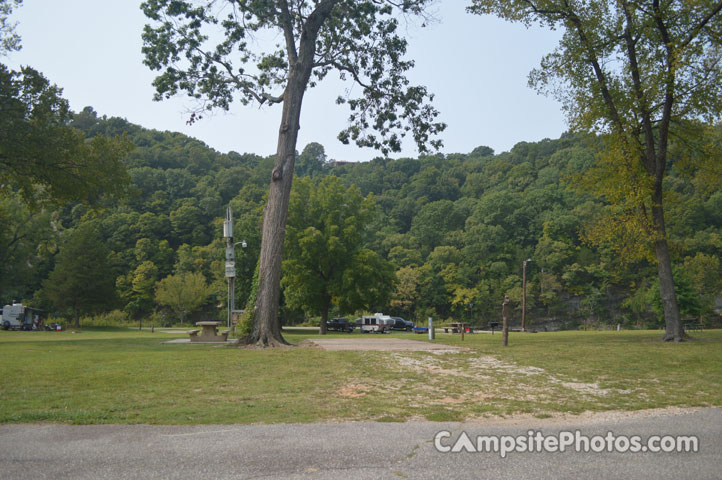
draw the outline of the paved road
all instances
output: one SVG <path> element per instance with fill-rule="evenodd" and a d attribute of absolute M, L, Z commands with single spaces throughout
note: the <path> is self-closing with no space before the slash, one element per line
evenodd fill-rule
<path fill-rule="evenodd" d="M 0 479 L 248 479 L 252 478 L 367 479 L 576 479 L 721 479 L 722 472 L 722 408 L 699 410 L 689 413 L 617 418 L 575 419 L 566 422 L 532 420 L 491 424 L 411 422 L 407 423 L 364 423 L 225 426 L 78 426 L 56 425 L 0 425 Z M 700 451 L 696 453 L 510 453 L 505 459 L 494 453 L 440 453 L 434 447 L 434 434 L 445 429 L 451 436 L 441 440 L 444 447 L 453 444 L 464 431 L 473 440 L 478 435 L 527 435 L 530 428 L 546 435 L 579 429 L 584 436 L 605 435 L 610 431 L 617 435 L 697 435 Z"/>

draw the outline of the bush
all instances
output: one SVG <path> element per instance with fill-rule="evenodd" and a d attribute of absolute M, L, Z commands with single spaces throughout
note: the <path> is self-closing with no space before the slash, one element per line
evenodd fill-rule
<path fill-rule="evenodd" d="M 113 311 L 90 317 L 82 317 L 80 320 L 80 326 L 111 327 L 109 326 L 120 327 L 132 326 L 137 323 L 132 320 L 121 310 L 113 310 Z"/>

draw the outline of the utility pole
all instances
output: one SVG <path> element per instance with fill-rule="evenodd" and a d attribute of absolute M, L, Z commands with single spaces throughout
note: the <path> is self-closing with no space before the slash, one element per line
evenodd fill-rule
<path fill-rule="evenodd" d="M 225 275 L 228 279 L 227 324 L 229 330 L 234 330 L 232 321 L 235 310 L 235 279 L 236 275 L 235 262 L 235 247 L 240 244 L 242 248 L 246 248 L 247 244 L 245 240 L 235 243 L 233 241 L 233 222 L 231 205 L 227 207 L 226 217 L 223 228 L 223 235 L 227 242 L 226 251 Z"/>
<path fill-rule="evenodd" d="M 232 312 L 235 306 L 234 297 L 235 289 L 234 285 L 235 275 L 235 256 L 233 240 L 233 222 L 231 205 L 227 207 L 226 217 L 223 228 L 223 235 L 227 242 L 226 249 L 225 275 L 228 280 L 227 318 L 227 325 L 228 329 L 231 329 L 232 323 Z"/>

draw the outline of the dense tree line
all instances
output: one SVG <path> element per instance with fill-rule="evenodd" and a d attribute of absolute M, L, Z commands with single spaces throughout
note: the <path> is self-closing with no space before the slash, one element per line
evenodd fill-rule
<path fill-rule="evenodd" d="M 588 171 L 602 145 L 597 138 L 567 134 L 556 140 L 517 144 L 511 151 L 497 154 L 483 145 L 466 154 L 430 155 L 400 159 L 378 158 L 357 165 L 329 160 L 320 144 L 309 144 L 298 156 L 299 194 L 316 188 L 329 177 L 337 177 L 349 193 L 349 205 L 365 200 L 365 228 L 352 242 L 386 263 L 377 267 L 381 273 L 389 265 L 397 277 L 380 309 L 416 320 L 429 316 L 486 322 L 499 316 L 501 299 L 508 294 L 520 310 L 523 260 L 531 259 L 527 267 L 529 320 L 532 326 L 576 327 L 586 322 L 621 323 L 644 326 L 662 326 L 662 313 L 654 259 L 628 253 L 622 240 L 598 235 L 596 220 L 604 216 L 605 202 L 576 188 L 575 180 Z M 211 293 L 205 300 L 205 316 L 225 318 L 224 249 L 221 228 L 226 205 L 231 204 L 235 213 L 234 238 L 247 240 L 248 248 L 237 253 L 237 305 L 249 296 L 260 247 L 260 222 L 274 159 L 253 154 L 219 154 L 198 141 L 177 133 L 148 130 L 118 118 L 99 117 L 90 107 L 75 115 L 70 125 L 89 138 L 123 136 L 136 147 L 123 160 L 132 185 L 126 197 L 105 197 L 94 205 L 79 202 L 57 207 L 28 208 L 19 192 L 5 192 L 0 201 L 3 228 L 0 234 L 0 297 L 4 301 L 23 300 L 59 313 L 80 314 L 77 305 L 59 303 L 63 269 L 72 264 L 63 253 L 79 249 L 88 253 L 81 268 L 94 271 L 115 290 L 92 304 L 92 312 L 120 308 L 133 318 L 144 318 L 158 311 L 157 286 L 167 277 L 195 273 L 203 274 Z M 722 293 L 722 192 L 707 171 L 682 171 L 686 163 L 673 166 L 665 182 L 669 233 L 679 300 L 683 316 L 715 321 L 714 301 Z M 284 323 L 294 323 L 305 318 L 296 277 L 285 282 L 294 300 L 280 310 Z M 297 238 L 305 228 L 292 208 L 290 223 Z M 331 303 L 331 314 L 354 315 L 339 308 L 345 302 Z M 306 312 L 315 315 L 323 312 L 324 306 Z M 687 155 L 681 146 L 673 154 Z M 345 195 L 334 186 L 334 195 Z"/>

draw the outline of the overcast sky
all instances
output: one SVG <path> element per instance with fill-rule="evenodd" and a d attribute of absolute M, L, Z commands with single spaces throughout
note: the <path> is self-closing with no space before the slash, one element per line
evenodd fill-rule
<path fill-rule="evenodd" d="M 181 132 L 199 139 L 220 152 L 236 151 L 268 155 L 274 153 L 281 111 L 280 106 L 260 108 L 235 104 L 229 113 L 219 112 L 187 127 L 189 100 L 182 97 L 160 102 L 152 101 L 154 73 L 142 64 L 141 31 L 146 21 L 135 0 L 24 0 L 24 4 L 12 14 L 24 48 L 0 60 L 14 67 L 25 65 L 34 67 L 59 86 L 75 111 L 91 105 L 100 115 L 117 116 L 148 128 Z M 464 7 L 470 2 L 461 0 L 443 0 L 436 5 L 438 22 L 424 28 L 412 26 L 407 28 L 410 45 L 409 56 L 416 61 L 416 67 L 410 76 L 412 83 L 426 85 L 436 96 L 434 103 L 448 127 L 442 135 L 445 153 L 467 153 L 480 145 L 490 146 L 498 153 L 508 150 L 520 141 L 536 141 L 546 138 L 557 138 L 567 129 L 559 104 L 552 99 L 541 96 L 527 86 L 527 73 L 538 65 L 542 56 L 555 48 L 559 33 L 507 23 L 492 17 L 482 17 L 465 13 Z M 332 76 L 306 94 L 302 115 L 298 151 L 311 142 L 321 142 L 331 160 L 366 161 L 378 155 L 375 151 L 341 144 L 335 137 L 347 123 L 348 107 L 335 105 L 335 98 L 347 88 Z M 391 157 L 418 156 L 415 146 L 407 141 L 404 151 Z"/>

